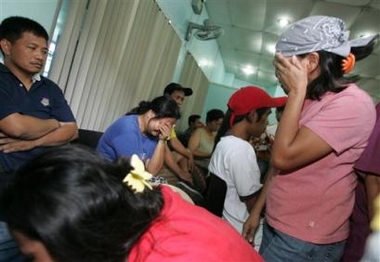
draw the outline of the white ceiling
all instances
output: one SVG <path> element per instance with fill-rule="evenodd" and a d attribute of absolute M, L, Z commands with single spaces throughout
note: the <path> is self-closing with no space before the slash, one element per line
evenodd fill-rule
<path fill-rule="evenodd" d="M 217 41 L 225 65 L 226 71 L 235 74 L 236 78 L 255 83 L 259 82 L 269 86 L 276 85 L 277 81 L 275 77 L 272 64 L 274 44 L 284 29 L 279 26 L 278 21 L 281 17 L 286 17 L 292 22 L 310 15 L 327 15 L 339 17 L 345 21 L 347 27 L 350 31 L 350 38 L 356 38 L 369 33 L 380 33 L 380 0 L 205 0 L 205 6 L 212 23 L 222 27 L 225 32 Z M 378 44 L 375 51 L 372 55 L 357 63 L 353 72 L 362 76 L 360 86 L 368 92 L 376 101 L 380 101 L 380 44 Z M 242 69 L 247 66 L 254 68 L 254 73 L 249 76 L 245 75 Z"/>

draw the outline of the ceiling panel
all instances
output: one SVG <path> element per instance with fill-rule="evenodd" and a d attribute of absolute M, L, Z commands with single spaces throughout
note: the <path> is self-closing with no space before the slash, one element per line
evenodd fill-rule
<path fill-rule="evenodd" d="M 224 34 L 220 37 L 219 37 L 217 42 L 220 47 L 223 48 L 234 48 L 234 42 L 235 37 L 234 37 L 236 29 L 237 28 L 230 26 L 232 25 L 224 25 L 226 26 L 222 26 L 224 31 Z M 221 26 L 219 23 L 215 23 L 216 25 Z"/>
<path fill-rule="evenodd" d="M 234 30 L 233 35 L 234 48 L 243 51 L 248 51 L 256 53 L 260 53 L 262 44 L 262 32 L 260 31 L 254 31 L 246 29 L 238 28 L 234 28 L 237 30 Z"/>
<path fill-rule="evenodd" d="M 347 5 L 360 6 L 367 5 L 372 1 L 368 0 L 326 0 L 327 2 L 331 2 L 341 4 Z"/>
<path fill-rule="evenodd" d="M 265 13 L 266 4 L 266 0 L 257 0 L 253 1 L 249 0 L 230 0 L 228 1 L 231 17 L 231 21 L 234 26 L 239 27 L 245 28 L 253 30 L 262 30 L 264 25 L 265 17 L 261 14 Z M 222 1 L 218 0 L 216 1 Z"/>
<path fill-rule="evenodd" d="M 344 20 L 351 33 L 350 39 L 369 33 L 380 33 L 380 0 L 253 0 L 207 0 L 205 3 L 207 11 L 213 23 L 224 28 L 225 34 L 217 40 L 225 65 L 227 72 L 234 74 L 236 78 L 248 81 L 261 82 L 263 86 L 276 84 L 272 62 L 274 53 L 273 48 L 279 36 L 285 29 L 278 24 L 279 17 L 287 17 L 291 23 L 309 15 L 329 15 L 338 17 Z M 354 73 L 360 73 L 363 77 L 360 83 L 363 89 L 368 89 L 376 101 L 380 101 L 380 43 L 371 56 L 357 63 Z M 255 70 L 251 76 L 244 75 L 242 68 L 250 64 Z"/>
<path fill-rule="evenodd" d="M 236 58 L 236 51 L 235 49 L 225 48 L 221 47 L 223 48 L 220 48 L 220 51 L 223 57 L 224 61 L 224 62 L 233 61 L 236 63 L 238 62 Z"/>
<path fill-rule="evenodd" d="M 244 51 L 239 51 L 239 50 L 235 52 L 238 63 L 237 63 L 238 65 L 243 67 L 247 65 L 251 65 L 255 68 L 259 66 L 260 60 L 260 54 L 257 54 L 251 53 Z"/>
<path fill-rule="evenodd" d="M 372 79 L 362 78 L 358 83 L 359 86 L 366 91 L 373 97 L 375 101 L 380 101 L 380 88 L 378 79 L 376 80 Z"/>
<path fill-rule="evenodd" d="M 370 78 L 379 74 L 380 64 L 380 60 L 378 55 L 371 55 L 360 61 L 355 62 L 358 64 L 355 67 L 354 73 L 361 75 L 361 76 Z"/>
<path fill-rule="evenodd" d="M 373 54 L 380 55 L 380 48 L 380 44 L 376 45 L 374 50 L 373 53 Z M 380 57 L 379 55 L 379 60 L 380 58 Z"/>
<path fill-rule="evenodd" d="M 269 33 L 265 33 L 263 37 L 263 41 L 266 43 L 262 45 L 261 54 L 264 56 L 269 56 L 273 58 L 273 56 L 275 53 L 275 45 L 277 41 L 279 36 Z"/>
<path fill-rule="evenodd" d="M 277 35 L 281 34 L 283 30 L 283 27 L 279 26 L 278 22 L 280 18 L 286 18 L 292 22 L 300 19 L 310 14 L 310 11 L 313 6 L 313 1 L 309 0 L 289 0 L 285 1 L 271 0 L 267 0 L 267 6 L 265 16 L 265 26 L 264 31 Z"/>
<path fill-rule="evenodd" d="M 339 4 L 320 1 L 319 1 L 315 3 L 315 5 L 311 11 L 310 15 L 318 15 L 337 16 L 343 20 L 345 21 L 347 27 L 350 27 L 355 21 L 361 10 L 361 7 L 356 6 L 344 5 Z"/>
<path fill-rule="evenodd" d="M 379 33 L 380 29 L 380 10 L 374 9 L 364 9 L 356 18 L 355 22 L 350 28 L 350 34 L 351 38 L 356 38 L 360 37 L 364 34 L 372 34 Z"/>
<path fill-rule="evenodd" d="M 277 84 L 278 82 L 278 81 L 273 74 L 267 72 L 261 71 L 259 71 L 258 77 L 258 81 L 261 82 L 262 82 L 269 86 L 273 86 Z"/>
<path fill-rule="evenodd" d="M 380 1 L 378 0 L 372 0 L 369 4 L 368 6 L 372 8 L 379 9 L 380 9 Z"/>
<path fill-rule="evenodd" d="M 226 0 L 210 0 L 206 2 L 206 7 L 210 18 L 212 19 L 213 23 L 222 26 L 227 25 L 231 28 L 230 10 L 228 8 L 228 4 Z"/>
<path fill-rule="evenodd" d="M 273 70 L 273 66 L 272 61 L 273 63 L 273 57 L 271 56 L 264 56 L 266 57 L 261 57 L 260 64 L 260 70 L 265 72 L 273 74 L 274 77 Z"/>

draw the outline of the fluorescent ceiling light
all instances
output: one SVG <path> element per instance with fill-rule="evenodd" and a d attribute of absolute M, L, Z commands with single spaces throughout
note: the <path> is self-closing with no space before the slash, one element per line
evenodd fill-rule
<path fill-rule="evenodd" d="M 248 65 L 248 66 L 243 67 L 242 70 L 244 73 L 244 74 L 248 76 L 249 75 L 250 75 L 254 73 L 254 69 L 253 67 Z"/>
<path fill-rule="evenodd" d="M 372 35 L 375 35 L 377 33 L 369 32 L 365 32 L 361 34 L 360 33 L 359 37 L 362 38 L 368 37 Z"/>
<path fill-rule="evenodd" d="M 277 21 L 280 27 L 285 27 L 290 24 L 290 20 L 288 18 L 282 17 L 283 18 L 279 18 Z"/>
<path fill-rule="evenodd" d="M 275 44 L 268 44 L 267 47 L 267 51 L 271 53 L 271 54 L 275 54 L 275 50 L 276 52 L 275 48 Z"/>
<path fill-rule="evenodd" d="M 199 66 L 202 67 L 209 67 L 213 66 L 213 62 L 211 60 L 205 59 L 201 59 L 199 63 Z"/>

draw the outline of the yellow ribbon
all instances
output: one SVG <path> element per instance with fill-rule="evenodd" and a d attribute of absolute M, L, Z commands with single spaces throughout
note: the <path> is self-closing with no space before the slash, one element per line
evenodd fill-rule
<path fill-rule="evenodd" d="M 152 174 L 148 173 L 150 172 L 145 171 L 144 163 L 140 160 L 138 156 L 134 154 L 131 159 L 131 165 L 134 169 L 130 171 L 123 180 L 124 183 L 131 187 L 134 191 L 139 193 L 143 191 L 146 185 L 149 189 L 152 189 L 152 186 L 145 180 L 152 178 Z"/>

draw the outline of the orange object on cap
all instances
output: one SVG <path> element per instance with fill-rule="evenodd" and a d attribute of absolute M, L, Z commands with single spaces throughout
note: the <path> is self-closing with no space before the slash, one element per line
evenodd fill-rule
<path fill-rule="evenodd" d="M 229 123 L 231 128 L 236 116 L 244 115 L 255 109 L 264 108 L 279 107 L 285 105 L 287 97 L 280 97 L 274 98 L 269 95 L 266 91 L 258 87 L 252 86 L 248 86 L 240 89 L 233 93 L 229 100 L 227 104 L 232 113 L 231 112 L 231 117 Z"/>
<path fill-rule="evenodd" d="M 344 73 L 345 74 L 349 74 L 347 73 L 351 72 L 355 65 L 355 60 L 356 60 L 355 56 L 351 53 L 344 59 L 343 58 L 342 65 L 342 69 Z"/>

